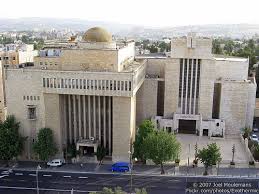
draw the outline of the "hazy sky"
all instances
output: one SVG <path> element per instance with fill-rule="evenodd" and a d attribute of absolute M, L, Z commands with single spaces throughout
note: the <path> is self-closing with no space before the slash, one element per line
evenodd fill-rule
<path fill-rule="evenodd" d="M 217 24 L 244 23 L 259 24 L 259 0 L 90 0 L 40 0 L 14 0 L 8 1 L 1 1 L 0 18 L 36 17 L 74 18 L 93 20 L 109 21 L 130 24 L 137 24 L 149 26 L 176 26 L 183 25 L 206 24 Z"/>

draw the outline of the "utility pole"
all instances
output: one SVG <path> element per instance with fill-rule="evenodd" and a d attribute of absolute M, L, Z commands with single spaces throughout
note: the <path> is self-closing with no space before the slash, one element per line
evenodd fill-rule
<path fill-rule="evenodd" d="M 132 152 L 132 143 L 130 143 L 130 151 L 128 152 L 129 154 L 130 159 L 129 157 L 130 161 L 130 193 L 132 194 L 133 192 L 133 187 L 132 189 L 133 185 L 133 172 L 132 171 L 133 167 Z"/>
<path fill-rule="evenodd" d="M 39 194 L 39 186 L 38 181 L 39 183 L 38 178 L 38 170 L 42 169 L 41 168 L 39 164 L 36 169 L 36 178 L 37 190 L 37 194 Z"/>

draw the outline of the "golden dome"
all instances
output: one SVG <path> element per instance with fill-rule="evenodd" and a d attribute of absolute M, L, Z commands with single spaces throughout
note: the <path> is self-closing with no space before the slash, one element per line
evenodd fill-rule
<path fill-rule="evenodd" d="M 99 27 L 93 27 L 86 31 L 84 35 L 83 36 L 83 41 L 92 42 L 112 42 L 112 35 L 104 29 Z"/>

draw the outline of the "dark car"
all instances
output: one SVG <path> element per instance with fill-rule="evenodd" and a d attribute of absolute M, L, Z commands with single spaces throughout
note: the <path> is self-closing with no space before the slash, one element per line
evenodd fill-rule
<path fill-rule="evenodd" d="M 112 172 L 126 172 L 130 171 L 130 164 L 127 162 L 117 162 L 118 163 L 114 163 L 112 166 L 112 170 L 111 168 Z"/>

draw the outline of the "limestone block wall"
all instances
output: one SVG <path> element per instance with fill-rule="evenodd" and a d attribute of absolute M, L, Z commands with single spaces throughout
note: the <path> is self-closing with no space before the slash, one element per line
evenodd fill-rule
<path fill-rule="evenodd" d="M 61 56 L 62 70 L 88 70 L 117 71 L 118 61 L 118 51 L 116 50 L 97 50 L 79 49 L 71 50 L 73 49 L 68 49 L 66 50 L 62 50 Z"/>
<path fill-rule="evenodd" d="M 60 156 L 62 156 L 62 137 L 61 124 L 60 117 L 61 119 L 60 112 L 61 114 L 60 105 L 60 98 L 58 94 L 50 94 L 44 93 L 43 95 L 44 99 L 45 111 L 44 117 L 45 115 L 45 120 L 44 126 L 53 130 L 54 138 L 55 138 L 55 142 L 57 146 L 59 153 Z"/>
<path fill-rule="evenodd" d="M 171 59 L 169 58 L 165 60 L 165 85 L 164 104 L 164 117 L 172 117 L 174 112 L 177 112 L 178 107 L 179 91 L 179 84 L 180 64 L 180 59 Z"/>
<path fill-rule="evenodd" d="M 256 104 L 255 106 L 256 100 L 256 88 L 257 88 L 255 80 L 253 81 L 255 82 L 248 83 L 247 86 L 248 99 L 247 103 L 246 120 L 246 126 L 250 128 L 253 128 L 253 121 L 255 114 L 254 109 L 255 111 Z"/>
<path fill-rule="evenodd" d="M 112 160 L 115 161 L 128 161 L 129 159 L 129 155 L 128 151 L 130 150 L 130 145 L 131 141 L 134 141 L 133 137 L 135 137 L 136 107 L 136 98 L 135 96 L 133 97 L 113 97 L 113 136 L 112 134 L 113 147 Z"/>
<path fill-rule="evenodd" d="M 60 70 L 62 69 L 62 65 L 61 62 L 60 57 L 34 57 L 34 67 L 38 69 L 42 69 L 55 70 Z"/>
<path fill-rule="evenodd" d="M 118 50 L 118 67 L 117 71 L 121 72 L 124 68 L 124 66 L 126 66 L 134 60 L 135 52 L 135 43 L 133 42 L 131 43 L 130 43 L 126 46 Z"/>
<path fill-rule="evenodd" d="M 7 115 L 14 115 L 20 123 L 20 131 L 23 136 L 27 138 L 25 145 L 25 150 L 23 154 L 23 159 L 32 159 L 32 143 L 35 139 L 40 128 L 44 127 L 45 121 L 44 123 L 45 118 L 44 111 L 45 113 L 44 105 L 44 101 L 43 96 L 41 90 L 41 74 L 40 72 L 32 74 L 29 72 L 23 71 L 23 69 L 16 69 L 14 70 L 6 70 L 6 76 L 5 85 L 6 97 Z M 32 106 L 36 107 L 36 120 L 28 120 L 28 106 Z"/>
<path fill-rule="evenodd" d="M 246 126 L 246 114 L 247 110 L 248 94 L 247 82 L 236 82 L 226 81 L 222 83 L 221 99 L 220 106 L 220 119 L 224 119 L 225 121 L 225 128 L 226 128 L 225 132 L 227 136 L 231 136 L 240 134 L 240 129 Z"/>
<path fill-rule="evenodd" d="M 187 37 L 183 37 L 185 38 L 173 38 L 171 41 L 171 57 L 174 58 L 190 58 L 190 56 L 201 59 L 210 59 L 212 56 L 212 52 L 211 54 L 212 48 L 212 40 L 208 38 L 203 38 L 195 37 L 194 36 L 192 41 L 195 46 L 193 47 L 195 48 L 188 48 L 187 45 Z"/>
<path fill-rule="evenodd" d="M 248 74 L 248 70 L 249 64 L 247 60 L 245 61 L 237 61 L 219 60 L 215 60 L 216 70 L 218 71 L 215 71 L 216 75 L 216 79 L 221 78 L 226 79 L 243 80 L 247 79 Z"/>
<path fill-rule="evenodd" d="M 165 65 L 167 58 L 163 59 L 147 59 L 147 65 L 146 74 L 149 75 L 156 75 L 160 78 L 164 78 L 165 76 Z"/>
<path fill-rule="evenodd" d="M 136 122 L 137 126 L 145 119 L 151 119 L 151 117 L 153 117 L 157 115 L 157 100 L 158 84 L 158 80 L 156 79 L 148 79 L 146 78 L 140 89 L 138 91 L 136 96 L 136 100 L 137 118 Z"/>
<path fill-rule="evenodd" d="M 215 64 L 213 60 L 203 60 L 201 61 L 200 84 L 199 105 L 199 113 L 202 114 L 203 119 L 210 119 L 212 118 L 213 98 L 215 74 L 216 69 L 215 68 Z"/>

